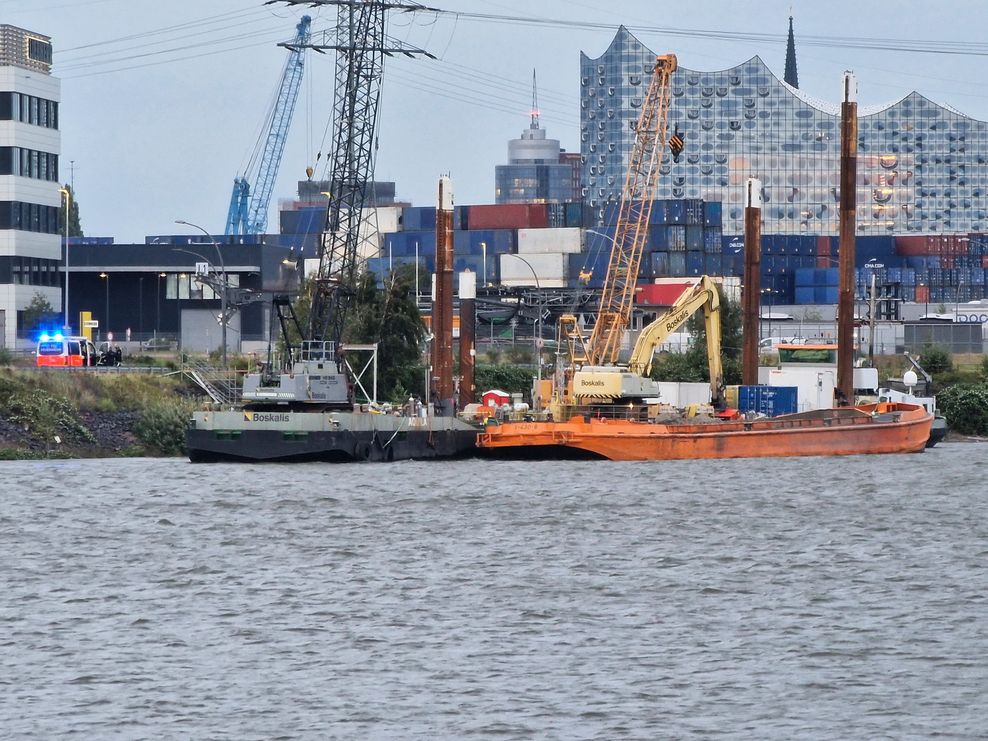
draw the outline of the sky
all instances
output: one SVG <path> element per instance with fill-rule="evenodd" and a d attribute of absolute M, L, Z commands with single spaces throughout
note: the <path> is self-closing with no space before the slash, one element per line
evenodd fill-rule
<path fill-rule="evenodd" d="M 988 120 L 988 42 L 982 42 L 988 7 L 983 0 L 871 2 L 852 1 L 712 0 L 672 3 L 639 0 L 434 0 L 431 11 L 391 16 L 390 37 L 431 52 L 437 59 L 394 57 L 386 61 L 380 115 L 376 179 L 396 182 L 398 199 L 433 206 L 439 174 L 451 174 L 458 205 L 494 202 L 494 166 L 506 163 L 508 142 L 530 125 L 532 74 L 536 72 L 541 126 L 568 151 L 579 151 L 580 51 L 596 58 L 606 50 L 619 23 L 625 25 L 654 53 L 675 52 L 681 65 L 696 70 L 723 70 L 758 55 L 782 78 L 789 14 L 794 18 L 800 88 L 811 97 L 839 103 L 843 70 L 856 72 L 860 107 L 892 103 L 914 90 L 978 119 Z M 276 44 L 292 38 L 300 15 L 312 15 L 314 32 L 334 25 L 335 7 L 294 7 L 247 0 L 0 0 L 0 21 L 52 37 L 55 76 L 61 80 L 61 180 L 73 184 L 86 236 L 113 236 L 118 243 L 143 242 L 145 235 L 195 233 L 174 221 L 185 220 L 216 234 L 224 230 L 232 185 L 255 150 L 280 79 L 287 52 Z M 292 199 L 308 165 L 323 175 L 332 105 L 334 68 L 332 55 L 311 54 L 272 200 L 267 231 L 277 231 L 278 202 Z"/>

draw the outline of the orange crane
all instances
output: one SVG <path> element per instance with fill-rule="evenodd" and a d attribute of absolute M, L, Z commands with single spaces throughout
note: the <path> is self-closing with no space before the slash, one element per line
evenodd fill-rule
<path fill-rule="evenodd" d="M 657 56 L 652 78 L 643 103 L 636 129 L 635 143 L 631 153 L 621 198 L 613 246 L 596 321 L 589 340 L 587 362 L 595 366 L 616 364 L 623 334 L 629 325 L 640 264 L 648 236 L 649 219 L 657 188 L 659 170 L 667 139 L 667 127 L 672 75 L 677 67 L 677 57 L 672 54 Z"/>
<path fill-rule="evenodd" d="M 631 400 L 657 396 L 657 385 L 638 374 L 616 365 L 624 332 L 629 326 L 639 268 L 648 238 L 648 227 L 653 202 L 656 196 L 660 164 L 668 142 L 674 157 L 678 157 L 683 147 L 682 135 L 677 131 L 670 141 L 667 137 L 667 129 L 672 75 L 678 67 L 675 54 L 657 55 L 651 81 L 647 90 L 635 130 L 636 136 L 629 160 L 609 263 L 595 324 L 588 339 L 583 338 L 573 314 L 560 316 L 560 347 L 567 347 L 569 366 L 556 393 L 556 400 L 564 405 L 574 403 L 577 397 L 590 398 L 592 388 L 602 392 L 595 398 Z M 574 377 L 584 383 L 574 391 Z"/>

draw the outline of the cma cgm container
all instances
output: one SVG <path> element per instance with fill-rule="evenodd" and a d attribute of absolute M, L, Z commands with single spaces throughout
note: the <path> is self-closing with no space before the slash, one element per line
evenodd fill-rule
<path fill-rule="evenodd" d="M 516 233 L 512 230 L 475 230 L 454 232 L 454 252 L 458 254 L 478 256 L 486 255 L 492 260 L 494 255 L 514 252 L 516 245 Z"/>
<path fill-rule="evenodd" d="M 745 413 L 751 412 L 772 417 L 784 414 L 790 414 L 798 412 L 797 387 L 781 386 L 766 386 L 762 385 L 748 386 L 738 386 L 738 408 L 740 412 Z"/>

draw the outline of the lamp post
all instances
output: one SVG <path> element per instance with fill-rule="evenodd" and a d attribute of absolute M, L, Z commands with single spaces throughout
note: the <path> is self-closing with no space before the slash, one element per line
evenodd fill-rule
<path fill-rule="evenodd" d="M 65 240 L 65 273 L 64 304 L 63 311 L 64 315 L 63 322 L 63 331 L 70 332 L 69 313 L 69 225 L 71 199 L 71 191 L 67 188 L 59 188 L 60 193 L 64 195 L 65 199 L 64 224 Z"/>
<path fill-rule="evenodd" d="M 486 268 L 487 262 L 487 246 L 486 241 L 482 241 L 480 244 L 482 252 L 482 286 L 486 287 L 487 283 L 487 272 Z"/>
<path fill-rule="evenodd" d="M 104 336 L 109 342 L 109 275 L 105 272 L 100 272 L 99 277 L 105 281 L 105 309 L 104 320 L 105 324 L 104 329 Z"/>
<path fill-rule="evenodd" d="M 767 297 L 768 303 L 768 311 L 766 312 L 768 319 L 768 337 L 772 337 L 772 295 L 775 291 L 771 288 L 761 289 L 761 294 Z"/>
<path fill-rule="evenodd" d="M 201 226 L 182 220 L 176 220 L 175 223 L 192 227 L 197 229 L 210 239 L 219 260 L 221 272 L 222 286 L 220 294 L 221 302 L 221 326 L 222 360 L 223 368 L 227 369 L 227 323 L 228 319 L 227 306 L 228 281 L 222 254 L 218 244 L 214 237 Z"/>
<path fill-rule="evenodd" d="M 144 276 L 139 276 L 139 311 L 138 334 L 142 336 L 143 330 L 143 284 Z"/>
<path fill-rule="evenodd" d="M 510 256 L 521 260 L 532 272 L 539 298 L 537 306 L 537 314 L 533 323 L 533 343 L 535 354 L 535 360 L 537 367 L 537 379 L 535 399 L 535 410 L 540 412 L 541 408 L 541 331 L 542 299 L 541 288 L 537 273 L 534 268 L 528 260 L 515 253 L 506 253 Z"/>
<path fill-rule="evenodd" d="M 165 272 L 159 272 L 157 276 L 156 299 L 156 316 L 155 333 L 156 337 L 160 330 L 160 312 L 161 290 L 161 278 L 166 277 Z"/>

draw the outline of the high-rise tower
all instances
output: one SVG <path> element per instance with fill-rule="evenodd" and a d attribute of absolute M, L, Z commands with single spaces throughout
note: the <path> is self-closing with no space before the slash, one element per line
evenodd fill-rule
<path fill-rule="evenodd" d="M 495 202 L 499 204 L 510 203 L 560 203 L 580 200 L 579 185 L 579 162 L 561 150 L 559 139 L 547 139 L 547 132 L 540 127 L 536 77 L 533 69 L 533 96 L 529 128 L 523 131 L 520 138 L 508 141 L 508 164 L 495 166 Z"/>

